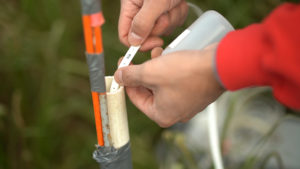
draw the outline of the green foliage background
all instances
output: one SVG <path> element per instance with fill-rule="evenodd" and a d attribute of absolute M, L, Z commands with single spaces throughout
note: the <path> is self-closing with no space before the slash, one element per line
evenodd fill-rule
<path fill-rule="evenodd" d="M 96 137 L 88 76 L 88 71 L 84 55 L 84 43 L 82 31 L 80 4 L 79 0 L 75 1 L 49 0 L 0 0 L 0 142 L 0 169 L 48 169 L 52 168 L 61 169 L 98 168 L 97 164 L 92 158 Z M 147 118 L 128 101 L 127 102 L 134 168 L 158 168 L 155 157 L 154 146 L 162 130 L 154 123 Z M 249 1 L 241 0 L 190 0 L 204 10 L 213 9 L 218 11 L 222 14 L 237 28 L 241 28 L 249 24 L 260 21 L 274 8 L 284 1 L 278 0 L 253 0 Z M 120 4 L 119 0 L 103 0 L 103 8 L 106 22 L 103 28 L 103 33 L 106 62 L 106 69 L 107 75 L 112 75 L 117 66 L 117 59 L 124 54 L 127 48 L 122 45 L 118 39 L 117 27 Z M 137 56 L 134 63 L 140 63 L 149 58 L 149 52 Z M 179 28 L 174 35 L 166 38 L 167 45 L 183 28 Z M 196 17 L 191 14 L 185 27 Z"/>

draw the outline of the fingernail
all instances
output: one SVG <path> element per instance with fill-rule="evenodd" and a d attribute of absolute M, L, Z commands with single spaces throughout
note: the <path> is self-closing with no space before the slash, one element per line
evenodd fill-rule
<path fill-rule="evenodd" d="M 117 70 L 115 77 L 116 77 L 116 81 L 121 85 L 123 84 L 122 73 L 123 72 L 119 70 L 118 72 Z"/>
<path fill-rule="evenodd" d="M 143 40 L 143 38 L 135 33 L 133 32 L 131 32 L 128 40 L 131 46 L 132 45 L 137 46 L 141 44 Z"/>

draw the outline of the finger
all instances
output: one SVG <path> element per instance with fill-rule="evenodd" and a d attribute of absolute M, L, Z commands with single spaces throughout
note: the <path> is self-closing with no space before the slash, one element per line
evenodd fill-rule
<path fill-rule="evenodd" d="M 173 30 L 178 26 L 182 25 L 184 22 L 188 12 L 188 7 L 186 2 L 184 1 L 182 1 L 182 2 L 173 8 L 168 12 L 166 12 L 160 16 L 157 20 L 151 33 L 151 35 L 156 36 L 166 35 L 166 32 L 170 33 L 170 30 Z"/>
<path fill-rule="evenodd" d="M 131 1 L 121 1 L 121 7 L 119 20 L 118 27 L 119 38 L 120 40 L 124 45 L 129 46 L 128 38 L 128 34 L 134 17 L 138 12 L 142 6 L 143 5 L 142 1 L 137 1 L 134 3 Z"/>
<path fill-rule="evenodd" d="M 179 6 L 180 10 L 180 19 L 177 19 L 181 22 L 178 22 L 178 26 L 179 26 L 183 25 L 187 17 L 189 8 L 186 1 L 182 1 L 184 2 L 181 2 Z"/>
<path fill-rule="evenodd" d="M 118 83 L 121 85 L 133 87 L 137 87 L 138 86 L 143 85 L 143 73 L 142 68 L 143 70 L 143 64 L 141 65 L 132 65 L 120 68 L 115 72 L 114 77 L 117 83 Z"/>
<path fill-rule="evenodd" d="M 128 40 L 128 33 L 131 25 L 131 21 L 133 21 L 129 18 L 128 18 L 121 14 L 119 20 L 118 28 L 119 38 L 122 43 L 127 46 L 130 46 Z"/>
<path fill-rule="evenodd" d="M 163 35 L 168 35 L 172 33 L 177 26 L 181 26 L 184 22 L 187 16 L 188 12 L 188 7 L 186 2 L 184 1 L 182 1 L 182 2 L 171 10 L 170 10 L 168 14 L 169 14 L 169 25 L 165 31 Z"/>
<path fill-rule="evenodd" d="M 150 50 L 156 47 L 160 47 L 163 46 L 163 42 L 164 43 L 162 39 L 161 38 L 152 36 L 153 37 L 148 37 L 144 43 L 142 45 L 140 49 L 141 51 L 145 51 Z"/>
<path fill-rule="evenodd" d="M 126 91 L 128 96 L 134 105 L 145 114 L 150 118 L 151 118 L 153 103 L 153 96 L 152 92 L 148 89 L 140 86 L 141 87 L 126 87 Z"/>
<path fill-rule="evenodd" d="M 151 33 L 152 36 L 160 36 L 164 34 L 170 25 L 170 22 L 169 13 L 167 13 L 169 12 L 165 13 L 159 17 Z"/>
<path fill-rule="evenodd" d="M 151 0 L 147 1 L 144 1 L 144 3 L 141 9 L 136 15 L 133 19 L 128 39 L 128 42 L 132 45 L 138 45 L 142 44 L 142 43 L 151 32 L 154 26 L 156 21 L 162 14 L 175 6 L 180 3 L 181 0 L 174 0 L 170 1 L 166 0 Z"/>
<path fill-rule="evenodd" d="M 163 51 L 163 48 L 159 47 L 154 48 L 151 52 L 151 58 L 153 59 L 161 55 Z"/>

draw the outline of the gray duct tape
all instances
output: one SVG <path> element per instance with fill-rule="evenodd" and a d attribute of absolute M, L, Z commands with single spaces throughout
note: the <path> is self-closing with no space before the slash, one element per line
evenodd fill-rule
<path fill-rule="evenodd" d="M 114 147 L 103 147 L 97 146 L 97 150 L 95 150 L 93 154 L 93 158 L 100 164 L 101 169 L 132 169 L 132 164 L 131 155 L 130 144 L 128 141 L 128 143 L 119 149 L 115 149 Z"/>
<path fill-rule="evenodd" d="M 104 59 L 104 55 L 103 53 L 101 54 L 86 54 L 87 61 L 89 68 L 90 78 L 91 90 L 97 92 L 102 93 L 106 92 L 105 79 L 105 72 Z"/>
<path fill-rule="evenodd" d="M 82 12 L 84 14 L 88 15 L 100 12 L 101 10 L 101 5 L 100 0 L 81 0 Z"/>

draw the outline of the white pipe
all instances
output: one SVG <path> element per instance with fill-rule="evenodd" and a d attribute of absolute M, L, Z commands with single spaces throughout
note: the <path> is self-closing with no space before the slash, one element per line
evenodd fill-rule
<path fill-rule="evenodd" d="M 112 145 L 113 147 L 117 149 L 122 147 L 129 142 L 129 136 L 128 121 L 127 114 L 124 87 L 122 86 L 113 92 L 107 92 L 107 102 L 108 114 L 109 124 L 110 134 Z M 106 79 L 106 89 L 109 90 L 113 80 L 113 76 L 106 76 L 105 81 Z"/>
<path fill-rule="evenodd" d="M 202 8 L 200 8 L 196 5 L 190 2 L 186 3 L 188 4 L 189 8 L 191 8 L 195 13 L 198 17 L 204 12 L 200 9 Z"/>
<path fill-rule="evenodd" d="M 220 147 L 219 134 L 218 129 L 216 105 L 216 102 L 213 102 L 215 103 L 211 103 L 207 108 L 208 114 L 208 131 L 209 135 L 210 147 L 214 164 L 215 168 L 218 169 L 224 169 L 221 152 Z"/>
<path fill-rule="evenodd" d="M 213 162 L 216 169 L 224 169 L 224 167 L 222 159 L 220 143 L 219 137 L 218 126 L 217 115 L 216 106 L 216 102 L 213 103 L 212 103 L 207 107 L 208 115 L 208 130 L 210 147 L 212 155 Z M 192 3 L 188 2 L 188 6 L 193 10 L 198 17 L 200 17 L 200 15 L 204 12 L 198 6 Z"/>

